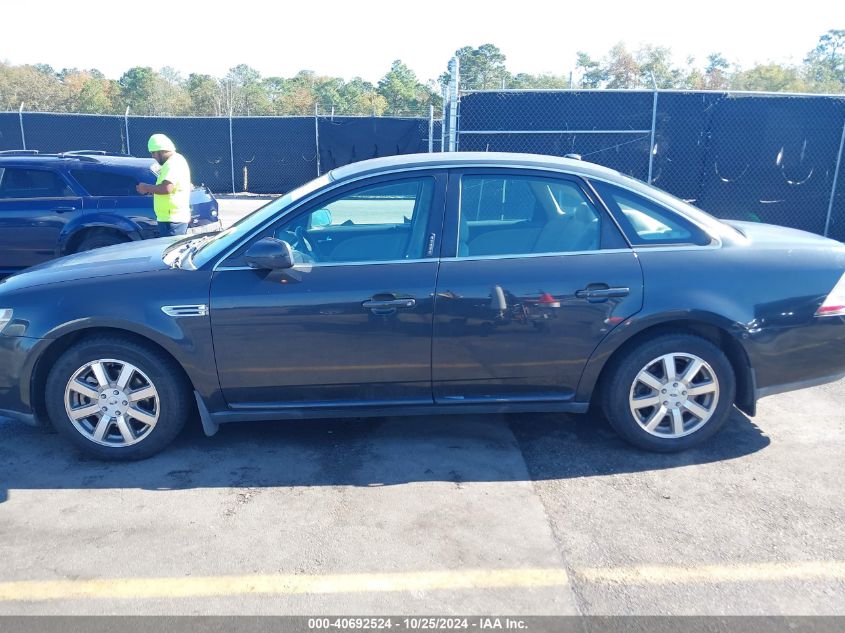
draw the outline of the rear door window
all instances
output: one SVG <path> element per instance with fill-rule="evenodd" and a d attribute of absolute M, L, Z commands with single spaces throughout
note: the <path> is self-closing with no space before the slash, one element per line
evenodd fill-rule
<path fill-rule="evenodd" d="M 135 188 L 139 180 L 130 176 L 102 171 L 77 169 L 79 170 L 71 170 L 71 174 L 91 196 L 112 196 L 117 197 L 138 195 Z"/>
<path fill-rule="evenodd" d="M 532 221 L 541 209 L 528 179 L 520 178 L 487 177 L 469 176 L 462 179 L 461 206 L 462 217 L 469 221 L 492 221 L 507 222 Z"/>
<path fill-rule="evenodd" d="M 29 199 L 74 197 L 74 193 L 60 175 L 55 172 L 49 170 L 8 167 L 0 171 L 0 199 Z"/>
<path fill-rule="evenodd" d="M 601 246 L 602 224 L 600 215 L 578 184 L 572 180 L 539 177 L 486 175 L 466 175 L 461 178 L 460 219 L 458 241 L 458 257 L 513 256 L 535 254 L 548 254 L 599 250 Z"/>

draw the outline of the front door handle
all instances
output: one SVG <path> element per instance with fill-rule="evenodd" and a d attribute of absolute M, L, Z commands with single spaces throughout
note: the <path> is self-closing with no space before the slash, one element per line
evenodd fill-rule
<path fill-rule="evenodd" d="M 630 293 L 630 289 L 626 287 L 597 287 L 579 290 L 575 293 L 575 297 L 580 299 L 597 300 L 604 300 L 608 298 L 621 297 L 627 297 Z"/>
<path fill-rule="evenodd" d="M 402 299 L 376 300 L 375 299 L 362 302 L 362 307 L 366 309 L 377 310 L 394 310 L 397 308 L 410 308 L 415 306 L 416 302 L 414 298 L 404 298 Z"/>

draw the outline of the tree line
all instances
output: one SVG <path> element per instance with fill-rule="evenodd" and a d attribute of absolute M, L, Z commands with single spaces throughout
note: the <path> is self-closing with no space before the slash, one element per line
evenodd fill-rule
<path fill-rule="evenodd" d="M 335 114 L 339 115 L 426 116 L 432 104 L 439 117 L 442 104 L 442 89 L 451 80 L 448 69 L 437 79 L 423 83 L 405 63 L 397 59 L 376 85 L 358 77 L 348 80 L 303 70 L 292 77 L 265 76 L 244 63 L 234 67 L 223 77 L 192 73 L 185 77 L 173 68 L 132 67 L 117 80 L 109 79 L 96 69 L 63 69 L 58 71 L 46 64 L 16 65 L 0 62 L 0 111 L 17 110 L 22 103 L 27 111 L 121 114 L 128 108 L 135 115 L 180 116 L 239 116 Z M 613 89 L 638 89 L 741 90 L 784 92 L 845 93 L 845 30 L 831 30 L 821 36 L 815 48 L 807 53 L 801 64 L 764 63 L 745 69 L 730 63 L 722 53 L 712 52 L 701 67 L 691 57 L 682 65 L 675 65 L 670 48 L 648 45 L 632 51 L 622 42 L 598 59 L 579 51 L 572 70 L 561 75 L 513 73 L 507 67 L 505 54 L 493 44 L 461 47 L 455 54 L 460 61 L 460 84 L 461 90 L 602 88 Z"/>

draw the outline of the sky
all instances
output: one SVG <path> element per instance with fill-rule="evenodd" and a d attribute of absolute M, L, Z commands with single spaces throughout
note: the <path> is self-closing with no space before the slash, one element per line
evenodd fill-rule
<path fill-rule="evenodd" d="M 121 0 L 0 0 L 0 60 L 15 64 L 46 63 L 56 68 L 96 68 L 115 80 L 131 66 L 174 67 L 185 76 L 193 71 L 220 77 L 237 64 L 246 63 L 267 76 L 288 77 L 303 69 L 348 80 L 356 76 L 375 82 L 386 73 L 394 59 L 402 59 L 423 82 L 439 77 L 457 48 L 492 43 L 504 51 L 510 72 L 568 74 L 574 67 L 577 50 L 599 58 L 620 40 L 633 50 L 646 43 L 671 48 L 678 64 L 691 55 L 703 67 L 708 53 L 719 51 L 731 62 L 747 67 L 759 62 L 799 63 L 826 30 L 845 27 L 845 0 L 744 1 L 736 0 L 615 1 L 459 0 L 442 1 L 326 0 L 294 3 L 175 0 L 140 3 Z"/>

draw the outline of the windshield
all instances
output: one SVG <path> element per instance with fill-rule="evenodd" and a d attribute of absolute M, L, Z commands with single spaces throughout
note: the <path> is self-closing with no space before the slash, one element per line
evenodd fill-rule
<path fill-rule="evenodd" d="M 210 237 L 193 255 L 193 263 L 196 267 L 200 267 L 232 246 L 240 241 L 266 222 L 276 217 L 289 206 L 306 196 L 331 182 L 330 174 L 325 174 L 281 196 L 242 218 L 225 230 Z"/>

